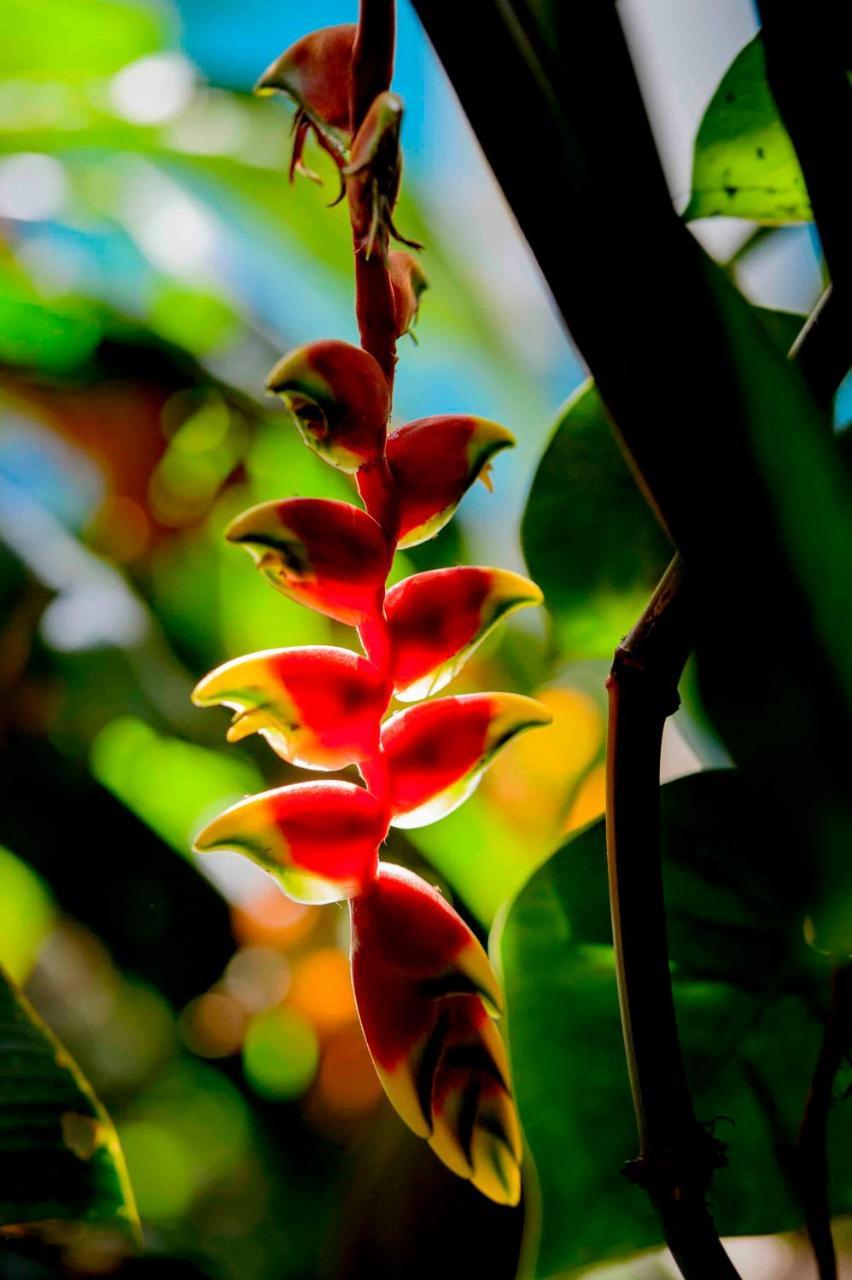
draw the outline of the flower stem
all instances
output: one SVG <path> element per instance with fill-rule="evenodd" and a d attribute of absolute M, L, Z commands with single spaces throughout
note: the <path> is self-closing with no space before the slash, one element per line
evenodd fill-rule
<path fill-rule="evenodd" d="M 364 245 L 368 241 L 373 209 L 364 197 L 364 186 L 352 177 L 347 182 L 347 195 L 355 252 L 356 312 L 362 346 L 378 361 L 392 392 L 396 362 L 396 320 L 393 292 L 387 267 L 388 231 L 380 226 L 376 233 L 372 251 L 368 257 Z M 393 69 L 395 33 L 395 0 L 361 0 L 358 29 L 354 46 L 350 113 L 353 137 L 374 99 L 390 86 Z"/>

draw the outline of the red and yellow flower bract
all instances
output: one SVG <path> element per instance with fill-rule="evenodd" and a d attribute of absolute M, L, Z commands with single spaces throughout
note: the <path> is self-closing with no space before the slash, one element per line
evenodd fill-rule
<path fill-rule="evenodd" d="M 267 388 L 281 396 L 303 439 L 324 461 L 353 476 L 365 507 L 307 497 L 259 504 L 231 521 L 226 537 L 247 549 L 263 576 L 283 594 L 357 630 L 365 655 L 327 646 L 272 650 L 227 662 L 202 680 L 193 694 L 198 705 L 224 704 L 235 711 L 229 741 L 257 731 L 284 760 L 312 770 L 332 770 L 356 763 L 365 785 L 336 781 L 298 783 L 243 800 L 209 823 L 196 840 L 197 850 L 230 849 L 255 860 L 297 901 L 316 903 L 350 899 L 352 925 L 352 978 L 361 1025 L 382 1085 L 402 1118 L 450 1168 L 497 1202 L 514 1205 L 520 1197 L 522 1147 L 505 1048 L 493 1020 L 503 1011 L 500 987 L 484 949 L 452 906 L 420 877 L 378 859 L 390 826 L 413 827 L 436 821 L 464 801 L 498 751 L 522 730 L 550 722 L 548 709 L 531 698 L 500 692 L 441 697 L 388 714 L 393 696 L 411 704 L 448 685 L 487 633 L 510 611 L 542 601 L 535 583 L 504 569 L 461 566 L 413 575 L 385 593 L 394 551 L 432 538 L 447 522 L 478 475 L 487 481 L 492 456 L 514 442 L 505 426 L 463 414 L 427 417 L 389 431 L 396 340 L 413 324 L 426 279 L 412 255 L 388 250 L 401 169 L 399 138 L 403 104 L 384 87 L 354 130 L 342 104 L 355 78 L 348 61 L 359 44 L 355 27 L 338 27 L 305 38 L 281 56 L 260 81 L 263 90 L 282 89 L 297 100 L 295 167 L 309 127 L 336 161 L 346 185 L 355 244 L 362 342 L 368 329 L 378 355 L 335 339 L 310 343 L 283 357 L 269 376 Z"/>

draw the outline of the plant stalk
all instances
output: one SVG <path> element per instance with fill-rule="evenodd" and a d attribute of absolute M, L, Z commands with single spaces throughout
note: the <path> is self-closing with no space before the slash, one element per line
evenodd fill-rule
<path fill-rule="evenodd" d="M 346 184 L 355 256 L 356 313 L 362 346 L 377 360 L 384 373 L 392 393 L 396 363 L 396 322 L 393 292 L 387 267 L 388 233 L 383 227 L 377 231 L 372 253 L 368 257 L 364 246 L 369 236 L 373 210 L 363 198 L 363 185 L 351 177 Z M 350 113 L 353 138 L 375 98 L 390 87 L 394 62 L 395 28 L 395 0 L 361 0 L 358 28 L 354 45 Z"/>
<path fill-rule="evenodd" d="M 694 1113 L 678 1035 L 669 966 L 660 845 L 659 775 L 661 742 L 665 720 L 678 706 L 677 686 L 691 647 L 693 628 L 689 595 L 680 558 L 675 557 L 638 623 L 617 649 L 608 684 L 610 710 L 607 761 L 607 839 L 613 930 L 624 1041 L 641 1151 L 625 1172 L 646 1191 L 660 1217 L 666 1241 L 686 1280 L 730 1280 L 738 1275 L 721 1244 L 705 1201 L 714 1171 L 725 1163 L 724 1145 L 699 1123 Z"/>
<path fill-rule="evenodd" d="M 607 751 L 607 840 L 613 929 L 625 1047 L 640 1144 L 640 1157 L 627 1171 L 645 1188 L 661 1217 L 667 1241 L 685 1276 L 736 1274 L 718 1242 L 705 1202 L 714 1170 L 724 1165 L 724 1148 L 698 1124 L 692 1108 L 677 1028 L 669 969 L 662 870 L 659 799 L 660 750 L 665 719 L 678 708 L 678 682 L 695 638 L 685 566 L 676 554 L 638 623 L 618 648 L 609 681 L 610 721 Z M 828 290 L 802 329 L 789 354 L 798 363 L 817 402 L 830 405 L 851 339 L 842 331 Z M 833 1258 L 825 1151 L 828 1105 L 809 1105 L 799 1152 L 803 1155 L 802 1198 L 816 1259 Z M 828 1084 L 829 1090 L 838 1066 L 836 1035 L 827 1028 L 835 1057 Z M 819 1261 L 821 1280 L 837 1280 L 826 1261 Z M 825 1092 L 824 1082 L 811 1088 L 818 1101 Z M 721 1269 L 701 1272 L 702 1258 Z M 691 1223 L 684 1254 L 684 1224 Z"/>
<path fill-rule="evenodd" d="M 797 1145 L 799 1187 L 806 1217 L 806 1225 L 817 1265 L 820 1280 L 837 1280 L 837 1262 L 831 1228 L 831 1207 L 829 1193 L 828 1125 L 836 1077 L 852 1047 L 852 965 L 845 963 L 836 966 L 832 979 L 832 998 L 821 1047 L 804 1109 Z"/>

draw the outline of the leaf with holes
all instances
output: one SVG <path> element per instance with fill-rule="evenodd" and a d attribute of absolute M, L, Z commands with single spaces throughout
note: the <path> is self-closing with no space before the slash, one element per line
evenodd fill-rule
<path fill-rule="evenodd" d="M 701 121 L 694 149 L 691 199 L 683 216 L 688 220 L 713 216 L 741 217 L 771 226 L 812 220 L 812 211 L 805 183 L 792 143 L 782 124 L 767 81 L 762 41 L 758 35 L 740 52 L 723 77 Z"/>

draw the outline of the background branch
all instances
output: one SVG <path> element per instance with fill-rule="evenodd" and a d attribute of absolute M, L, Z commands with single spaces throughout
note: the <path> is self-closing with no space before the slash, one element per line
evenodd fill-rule
<path fill-rule="evenodd" d="M 799 1186 L 806 1216 L 806 1223 L 821 1280 L 837 1280 L 837 1264 L 831 1228 L 831 1206 L 829 1190 L 828 1125 L 836 1077 L 852 1047 L 852 967 L 847 963 L 836 966 L 832 981 L 832 997 L 823 1040 L 805 1107 L 797 1145 Z"/>

